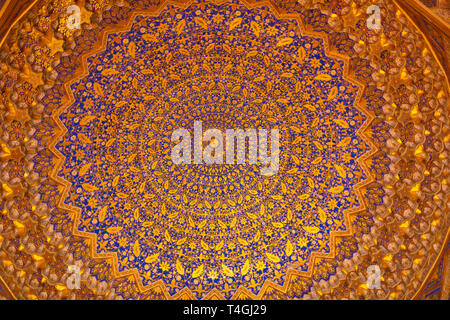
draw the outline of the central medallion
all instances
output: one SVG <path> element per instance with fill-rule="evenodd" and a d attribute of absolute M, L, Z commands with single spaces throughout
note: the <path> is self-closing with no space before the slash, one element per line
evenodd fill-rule
<path fill-rule="evenodd" d="M 345 212 L 360 205 L 353 187 L 366 179 L 357 159 L 369 149 L 357 133 L 366 118 L 355 106 L 359 87 L 344 79 L 344 61 L 326 56 L 324 40 L 300 35 L 300 28 L 295 20 L 279 19 L 265 7 L 250 9 L 238 4 L 217 5 L 201 3 L 182 9 L 170 6 L 156 17 L 135 16 L 130 30 L 107 34 L 105 50 L 87 58 L 88 75 L 71 85 L 74 101 L 60 117 L 68 131 L 57 147 L 65 156 L 64 170 L 59 175 L 73 184 L 66 203 L 82 209 L 75 220 L 75 230 L 93 239 L 95 254 L 115 254 L 118 273 L 136 270 L 144 287 L 162 279 L 172 295 L 186 287 L 199 296 L 215 288 L 229 298 L 242 285 L 256 295 L 267 280 L 283 286 L 290 271 L 307 273 L 312 255 L 332 255 L 334 235 L 347 232 Z M 227 161 L 228 130 L 239 130 L 247 136 L 241 150 L 238 134 L 229 157 L 237 160 L 232 163 Z M 205 154 L 215 156 L 219 147 L 223 150 L 223 162 L 205 160 Z M 196 160 L 196 142 L 200 144 L 202 162 Z M 194 139 L 199 122 L 202 127 L 198 133 L 207 143 Z M 240 149 L 246 160 L 240 161 Z"/>

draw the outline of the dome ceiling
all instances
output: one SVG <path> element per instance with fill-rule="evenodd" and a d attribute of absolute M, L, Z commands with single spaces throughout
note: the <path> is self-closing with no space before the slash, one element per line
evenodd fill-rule
<path fill-rule="evenodd" d="M 400 1 L 177 1 L 169 2 L 93 0 L 80 1 L 69 12 L 70 1 L 37 1 L 14 6 L 10 1 L 3 4 L 0 57 L 0 297 L 22 299 L 366 299 L 445 298 L 448 294 L 448 168 L 449 136 L 447 24 L 424 5 Z M 241 129 L 249 135 L 248 146 L 243 143 L 242 153 L 255 156 L 255 162 L 229 163 L 225 148 L 230 139 L 230 129 Z M 172 154 L 178 143 L 172 134 L 181 128 L 189 141 L 183 151 L 184 163 L 176 164 Z M 376 3 L 380 11 L 380 28 L 371 27 L 369 7 Z M 80 275 L 79 288 L 70 288 L 70 277 L 75 268 Z M 374 289 L 369 281 L 373 270 L 379 273 L 379 285 Z M 78 7 L 81 19 L 79 27 L 70 19 Z M 269 149 L 272 162 L 263 162 L 264 149 Z M 445 6 L 428 5 L 445 13 Z M 215 132 L 214 139 L 206 139 L 207 132 Z"/>

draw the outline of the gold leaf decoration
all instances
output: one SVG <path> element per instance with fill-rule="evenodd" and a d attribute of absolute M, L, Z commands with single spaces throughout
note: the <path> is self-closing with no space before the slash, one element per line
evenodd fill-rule
<path fill-rule="evenodd" d="M 215 251 L 219 251 L 223 248 L 224 244 L 224 242 L 222 239 L 215 247 Z"/>
<path fill-rule="evenodd" d="M 128 46 L 128 52 L 129 56 L 133 58 L 134 59 L 136 55 L 136 44 L 132 41 L 131 41 Z"/>
<path fill-rule="evenodd" d="M 202 239 L 200 243 L 202 247 L 202 248 L 207 251 L 209 250 L 209 247 Z"/>
<path fill-rule="evenodd" d="M 230 24 L 229 28 L 230 32 L 232 30 L 241 24 L 242 20 L 242 18 L 236 18 L 232 20 Z"/>
<path fill-rule="evenodd" d="M 172 212 L 168 215 L 169 219 L 175 219 L 173 218 L 177 217 L 178 213 L 179 212 L 174 210 L 173 212 Z"/>
<path fill-rule="evenodd" d="M 318 149 L 322 151 L 324 148 L 321 143 L 317 141 L 313 141 L 314 144 L 317 148 Z"/>
<path fill-rule="evenodd" d="M 185 274 L 185 270 L 182 264 L 179 259 L 177 259 L 176 264 L 176 268 L 177 272 L 181 275 L 184 275 Z"/>
<path fill-rule="evenodd" d="M 237 221 L 237 219 L 238 218 L 234 217 L 231 222 L 230 225 L 231 229 L 232 228 L 236 225 Z"/>
<path fill-rule="evenodd" d="M 168 65 L 171 61 L 173 57 L 173 56 L 172 52 L 169 52 L 166 56 L 165 60 Z"/>
<path fill-rule="evenodd" d="M 93 142 L 85 135 L 86 134 L 80 133 L 78 135 L 79 140 L 83 143 L 85 144 L 89 144 Z"/>
<path fill-rule="evenodd" d="M 277 228 L 281 228 L 285 225 L 283 223 L 279 222 L 272 222 L 272 225 Z"/>
<path fill-rule="evenodd" d="M 249 51 L 247 55 L 247 58 L 253 57 L 257 55 L 258 53 L 258 51 L 254 50 L 250 51 Z"/>
<path fill-rule="evenodd" d="M 307 181 L 310 188 L 314 188 L 315 186 L 314 180 L 312 178 L 308 177 L 307 176 Z"/>
<path fill-rule="evenodd" d="M 107 232 L 111 234 L 115 234 L 119 233 L 122 229 L 122 227 L 109 227 L 108 229 L 107 227 Z"/>
<path fill-rule="evenodd" d="M 120 177 L 118 174 L 113 180 L 112 185 L 114 187 L 116 187 L 118 184 Z"/>
<path fill-rule="evenodd" d="M 325 223 L 327 216 L 327 214 L 322 208 L 318 207 L 319 217 L 320 221 L 323 223 Z"/>
<path fill-rule="evenodd" d="M 234 275 L 234 273 L 231 268 L 230 268 L 224 264 L 222 262 L 222 269 L 224 274 L 229 277 L 233 277 Z"/>
<path fill-rule="evenodd" d="M 96 118 L 97 117 L 93 115 L 90 115 L 83 117 L 80 122 L 80 126 L 81 124 L 82 126 L 87 124 L 91 122 L 92 120 Z"/>
<path fill-rule="evenodd" d="M 186 55 L 190 55 L 190 52 L 182 48 L 180 48 L 179 51 L 180 53 Z"/>
<path fill-rule="evenodd" d="M 112 138 L 108 140 L 105 146 L 107 147 L 105 148 L 108 148 L 115 142 L 116 138 Z"/>
<path fill-rule="evenodd" d="M 169 232 L 168 231 L 167 229 L 164 234 L 165 238 L 167 242 L 172 242 L 172 239 Z"/>
<path fill-rule="evenodd" d="M 289 170 L 285 173 L 290 174 L 294 174 L 298 172 L 298 168 L 293 168 Z"/>
<path fill-rule="evenodd" d="M 185 238 L 182 238 L 178 240 L 177 240 L 176 244 L 178 245 L 182 245 L 187 241 L 187 237 L 183 237 Z"/>
<path fill-rule="evenodd" d="M 309 233 L 314 234 L 318 233 L 321 230 L 318 227 L 314 226 L 305 226 L 303 227 L 302 227 L 305 231 Z"/>
<path fill-rule="evenodd" d="M 311 127 L 313 127 L 317 126 L 318 122 L 319 124 L 319 119 L 320 118 L 316 117 L 311 124 Z"/>
<path fill-rule="evenodd" d="M 329 192 L 336 194 L 341 193 L 344 189 L 344 187 L 342 186 L 337 186 L 332 188 L 331 189 L 330 187 Z"/>
<path fill-rule="evenodd" d="M 311 163 L 315 165 L 320 163 L 320 161 L 321 163 L 323 159 L 320 155 L 319 157 L 316 157 Z"/>
<path fill-rule="evenodd" d="M 215 43 L 211 43 L 211 44 L 207 46 L 205 52 L 207 53 L 211 52 L 214 48 L 215 47 Z"/>
<path fill-rule="evenodd" d="M 103 222 L 105 220 L 108 207 L 109 206 L 105 206 L 99 211 L 98 218 L 99 222 Z"/>
<path fill-rule="evenodd" d="M 104 95 L 104 93 L 99 83 L 95 82 L 93 88 L 94 86 L 94 91 L 96 95 L 101 96 L 103 97 Z"/>
<path fill-rule="evenodd" d="M 129 195 L 125 193 L 120 192 L 116 194 L 118 195 L 117 196 L 122 199 L 128 198 L 129 196 Z"/>
<path fill-rule="evenodd" d="M 92 185 L 88 183 L 83 183 L 82 185 L 83 189 L 87 191 L 87 192 L 91 192 L 99 190 L 98 189 L 97 187 Z"/>
<path fill-rule="evenodd" d="M 332 80 L 332 77 L 330 75 L 326 74 L 321 74 L 317 75 L 314 79 L 320 81 L 328 81 Z"/>
<path fill-rule="evenodd" d="M 339 147 L 344 147 L 348 145 L 348 143 L 349 145 L 351 141 L 351 137 L 346 137 L 340 141 L 337 145 Z"/>
<path fill-rule="evenodd" d="M 301 62 L 305 59 L 306 55 L 306 50 L 302 47 L 300 47 L 297 52 L 297 57 L 298 55 L 297 60 L 298 58 L 299 62 Z"/>
<path fill-rule="evenodd" d="M 145 181 L 141 183 L 139 187 L 139 192 L 142 193 L 145 191 L 146 181 Z"/>
<path fill-rule="evenodd" d="M 294 250 L 294 247 L 290 240 L 288 240 L 286 244 L 285 251 L 285 252 L 288 257 L 291 256 Z"/>
<path fill-rule="evenodd" d="M 293 74 L 289 72 L 284 72 L 286 73 L 282 73 L 281 76 L 281 77 L 286 78 L 292 78 L 294 75 Z"/>
<path fill-rule="evenodd" d="M 288 209 L 287 212 L 287 217 L 288 221 L 291 221 L 293 217 L 293 214 L 291 209 Z"/>
<path fill-rule="evenodd" d="M 237 238 L 239 243 L 244 246 L 248 246 L 249 245 L 248 241 L 242 238 L 239 237 Z"/>
<path fill-rule="evenodd" d="M 261 237 L 261 232 L 258 230 L 253 239 L 253 242 L 258 242 Z"/>
<path fill-rule="evenodd" d="M 259 24 L 254 21 L 252 21 L 250 25 L 250 28 L 257 38 L 258 36 L 259 38 L 260 32 L 260 28 Z"/>
<path fill-rule="evenodd" d="M 147 257 L 145 260 L 146 263 L 152 263 L 156 262 L 160 254 L 159 252 L 157 253 L 156 253 Z"/>
<path fill-rule="evenodd" d="M 134 211 L 134 213 L 133 218 L 134 216 L 135 221 L 139 221 L 140 215 L 139 208 L 136 208 Z"/>
<path fill-rule="evenodd" d="M 261 204 L 260 211 L 260 215 L 263 216 L 264 216 L 265 212 L 265 208 L 264 204 Z"/>
<path fill-rule="evenodd" d="M 334 119 L 333 121 L 337 124 L 343 128 L 349 128 L 349 126 L 347 122 L 345 120 L 341 119 Z"/>
<path fill-rule="evenodd" d="M 142 226 L 147 228 L 151 226 L 154 222 L 155 221 L 147 221 L 143 223 L 142 222 Z"/>
<path fill-rule="evenodd" d="M 136 166 L 131 166 L 130 169 L 130 171 L 137 173 L 140 172 L 140 169 L 135 167 Z"/>
<path fill-rule="evenodd" d="M 102 71 L 102 75 L 108 76 L 115 75 L 119 73 L 120 72 L 112 68 L 108 68 L 110 69 L 105 69 Z"/>
<path fill-rule="evenodd" d="M 330 101 L 336 98 L 338 94 L 338 89 L 337 87 L 333 87 L 330 92 L 328 96 L 327 100 Z"/>
<path fill-rule="evenodd" d="M 189 225 L 193 228 L 195 227 L 195 224 L 192 218 L 192 217 L 189 216 L 188 221 Z"/>
<path fill-rule="evenodd" d="M 257 219 L 257 216 L 256 215 L 249 212 L 247 212 L 247 216 L 252 219 Z"/>
<path fill-rule="evenodd" d="M 303 137 L 301 136 L 297 137 L 292 143 L 294 145 L 299 144 L 301 141 L 302 143 Z"/>
<path fill-rule="evenodd" d="M 205 29 L 207 29 L 207 23 L 204 19 L 199 17 L 195 17 L 194 19 L 195 23 Z"/>
<path fill-rule="evenodd" d="M 137 257 L 139 257 L 141 252 L 139 242 L 140 241 L 136 240 L 133 246 L 133 254 Z"/>
<path fill-rule="evenodd" d="M 317 111 L 316 107 L 312 106 L 314 105 L 309 104 L 305 104 L 302 106 L 309 110 L 313 112 L 316 112 Z"/>
<path fill-rule="evenodd" d="M 184 20 L 182 20 L 178 22 L 176 26 L 176 31 L 179 36 L 182 32 L 183 32 L 186 25 L 186 21 Z"/>
<path fill-rule="evenodd" d="M 285 183 L 283 182 L 280 183 L 281 187 L 281 190 L 283 194 L 287 193 L 287 187 Z"/>
<path fill-rule="evenodd" d="M 235 68 L 237 72 L 238 72 L 241 77 L 244 75 L 244 69 L 239 65 L 238 64 Z"/>
<path fill-rule="evenodd" d="M 302 130 L 295 126 L 291 126 L 290 129 L 297 133 L 302 133 Z"/>
<path fill-rule="evenodd" d="M 79 176 L 84 176 L 88 171 L 92 165 L 92 163 L 88 163 L 88 164 L 83 165 L 80 170 L 79 172 Z"/>
<path fill-rule="evenodd" d="M 223 44 L 223 48 L 228 54 L 232 54 L 230 53 L 232 52 L 230 46 L 226 45 L 228 44 Z M 230 67 L 230 69 L 234 66 L 230 65 L 229 64 L 226 68 L 225 66 L 225 70 L 226 70 L 228 66 Z M 226 72 L 228 71 L 224 71 Z"/>
<path fill-rule="evenodd" d="M 157 41 L 157 37 L 156 39 L 155 35 L 151 34 L 145 34 L 141 37 L 146 41 Z"/>
<path fill-rule="evenodd" d="M 334 165 L 335 168 L 341 178 L 345 179 L 346 177 L 346 172 L 342 166 L 338 165 Z"/>

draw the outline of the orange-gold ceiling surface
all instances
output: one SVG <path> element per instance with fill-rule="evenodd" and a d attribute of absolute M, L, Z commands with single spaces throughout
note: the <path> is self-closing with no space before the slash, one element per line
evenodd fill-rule
<path fill-rule="evenodd" d="M 450 287 L 448 256 L 448 156 L 450 145 L 448 94 L 448 28 L 445 4 L 379 0 L 221 1 L 152 1 L 138 0 L 18 1 L 0 1 L 0 186 L 0 298 L 19 299 L 382 299 L 448 298 Z M 279 166 L 272 175 L 263 175 L 257 164 L 175 164 L 171 157 L 173 131 L 182 127 L 193 134 L 195 121 L 202 121 L 203 130 L 237 128 L 277 129 L 280 134 Z M 81 8 L 81 29 L 69 28 L 67 8 L 73 4 Z M 375 4 L 380 8 L 381 28 L 369 28 L 367 8 Z M 68 286 L 69 268 L 79 266 L 81 277 L 79 289 Z M 380 286 L 374 289 L 368 283 L 370 265 L 380 267 Z"/>

